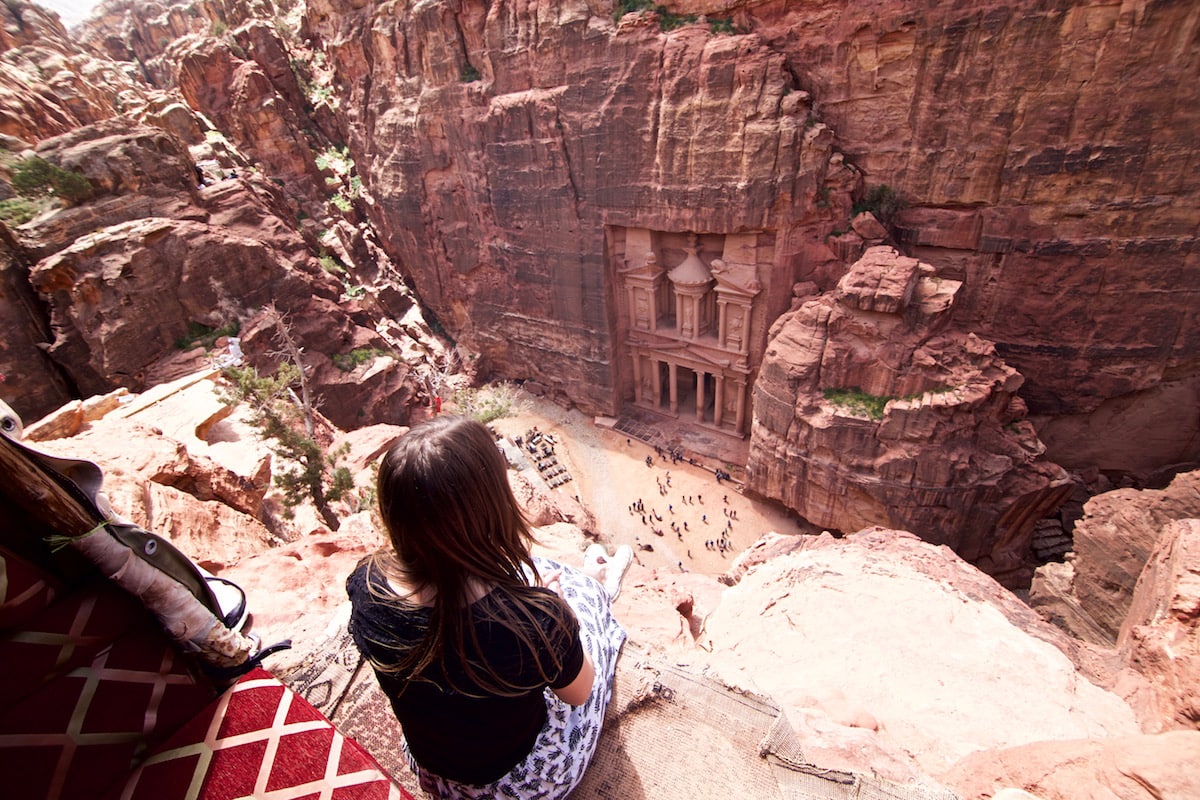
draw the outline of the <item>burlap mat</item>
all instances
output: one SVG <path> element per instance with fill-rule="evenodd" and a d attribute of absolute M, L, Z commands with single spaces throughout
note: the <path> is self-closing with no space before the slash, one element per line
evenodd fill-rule
<path fill-rule="evenodd" d="M 765 800 L 956 800 L 953 794 L 939 787 L 896 784 L 861 774 L 825 769 L 807 762 L 790 725 L 778 707 L 767 698 L 736 691 L 711 678 L 668 664 L 632 643 L 627 643 L 619 661 L 613 697 L 596 755 L 583 780 L 572 796 L 573 800 L 729 800 L 733 798 L 761 798 Z M 341 731 L 365 746 L 398 783 L 418 798 L 423 796 L 400 750 L 400 730 L 387 701 L 344 627 L 292 669 L 277 676 L 331 719 Z"/>

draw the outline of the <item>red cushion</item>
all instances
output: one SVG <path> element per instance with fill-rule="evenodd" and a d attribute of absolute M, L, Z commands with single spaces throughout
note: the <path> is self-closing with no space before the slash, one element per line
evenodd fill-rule
<path fill-rule="evenodd" d="M 137 627 L 156 632 L 161 630 L 141 604 L 125 592 L 106 581 L 95 581 L 62 596 L 26 621 L 22 628 L 5 631 L 0 636 L 0 712 L 39 690 L 43 686 L 73 669 L 90 663 L 115 640 Z"/>
<path fill-rule="evenodd" d="M 91 661 L 55 678 L 0 712 L 0 775 L 4 776 L 3 796 L 57 800 L 90 800 L 107 788 L 123 781 L 143 753 L 180 727 L 211 700 L 215 692 L 209 680 L 192 672 L 192 662 L 165 640 L 155 622 L 142 611 L 132 621 L 136 628 L 94 652 Z M 69 638 L 57 646 L 69 650 Z"/>
<path fill-rule="evenodd" d="M 19 556 L 0 544 L 0 575 L 4 580 L 0 584 L 0 630 L 12 629 L 22 625 L 52 602 L 61 589 L 59 580 L 24 558 Z"/>
<path fill-rule="evenodd" d="M 129 800 L 161 800 L 189 796 L 204 800 L 228 800 L 270 793 L 272 800 L 294 800 L 327 797 L 331 800 L 412 800 L 411 796 L 391 780 L 374 759 L 354 741 L 344 736 L 317 710 L 260 667 L 247 674 L 151 754 L 109 798 Z"/>

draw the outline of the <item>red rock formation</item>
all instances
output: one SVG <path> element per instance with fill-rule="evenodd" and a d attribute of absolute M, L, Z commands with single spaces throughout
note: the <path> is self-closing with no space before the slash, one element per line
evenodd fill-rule
<path fill-rule="evenodd" d="M 1159 545 L 1165 527 L 1173 521 L 1200 517 L 1200 472 L 1181 473 L 1163 490 L 1120 489 L 1095 496 L 1084 505 L 1084 517 L 1074 527 L 1074 551 L 1067 568 L 1050 565 L 1040 569 L 1032 584 L 1030 603 L 1039 611 L 1085 641 L 1114 644 L 1130 611 L 1136 586 L 1151 555 Z"/>
<path fill-rule="evenodd" d="M 912 531 L 928 541 L 947 545 L 994 576 L 1012 584 L 1026 584 L 1031 576 L 1030 545 L 1035 520 L 1055 509 L 1070 491 L 1065 472 L 1041 458 L 1042 448 L 1016 395 L 1022 377 L 997 356 L 992 345 L 974 336 L 945 331 L 960 283 L 941 279 L 927 266 L 883 246 L 869 249 L 833 291 L 811 300 L 780 318 L 773 327 L 755 392 L 755 417 L 746 480 L 747 488 L 784 503 L 815 524 L 848 531 L 875 524 Z"/>
<path fill-rule="evenodd" d="M 286 54 L 273 29 L 263 23 L 253 23 L 239 32 L 263 63 L 248 57 L 243 50 L 239 56 L 228 41 L 211 37 L 184 39 L 175 44 L 165 57 L 173 70 L 174 83 L 191 107 L 213 121 L 221 131 L 251 158 L 260 163 L 268 176 L 286 187 L 289 196 L 308 197 L 309 201 L 324 202 L 323 187 L 314 159 L 313 145 L 306 140 L 299 108 L 300 94 L 295 78 L 288 67 Z"/>
<path fill-rule="evenodd" d="M 44 138 L 64 133 L 74 128 L 115 116 L 122 93 L 131 90 L 135 82 L 116 65 L 82 52 L 54 15 L 31 3 L 15 0 L 0 7 L 0 132 L 34 143 Z"/>
<path fill-rule="evenodd" d="M 1139 578 L 1128 613 L 1121 628 L 1118 644 L 1128 662 L 1149 680 L 1155 722 L 1164 729 L 1200 729 L 1200 519 L 1189 519 L 1170 523 L 1164 527 L 1158 542 Z"/>
<path fill-rule="evenodd" d="M 991 800 L 1002 787 L 1023 787 L 1040 800 L 1078 800 L 1082 798 L 1121 798 L 1125 800 L 1157 800 L 1200 796 L 1200 780 L 1194 766 L 1200 759 L 1200 732 L 1174 732 L 1165 734 L 1054 742 L 1039 742 L 1003 750 L 979 752 L 964 759 L 942 778 L 957 791 L 962 800 Z"/>
<path fill-rule="evenodd" d="M 618 266 L 605 259 L 616 227 L 709 233 L 780 230 L 765 260 L 772 268 L 770 315 L 786 308 L 795 263 L 818 269 L 833 259 L 819 239 L 832 228 L 834 212 L 847 213 L 854 172 L 833 159 L 831 131 L 815 121 L 808 95 L 798 90 L 781 57 L 756 36 L 716 36 L 698 25 L 664 36 L 656 26 L 613 22 L 583 6 L 525 7 L 428 5 L 405 7 L 325 0 L 307 5 L 306 31 L 329 53 L 350 147 L 374 201 L 367 210 L 390 256 L 410 272 L 421 296 L 448 330 L 483 357 L 483 372 L 532 379 L 592 411 L 618 410 L 614 346 L 610 281 Z"/>
<path fill-rule="evenodd" d="M 589 5 L 392 4 L 318 0 L 307 4 L 306 32 L 329 53 L 350 145 L 376 203 L 369 210 L 391 256 L 409 269 L 422 296 L 446 325 L 508 377 L 533 377 L 592 409 L 609 411 L 626 399 L 613 396 L 615 341 L 603 260 L 607 226 L 633 226 L 675 232 L 776 231 L 773 276 L 780 286 L 809 279 L 830 290 L 839 278 L 829 233 L 850 227 L 843 183 L 834 180 L 829 134 L 870 186 L 890 185 L 910 207 L 895 219 L 903 246 L 950 277 L 965 280 L 954 324 L 996 343 L 999 354 L 1028 378 L 1021 394 L 1040 415 L 1074 415 L 1079 426 L 1113 398 L 1154 403 L 1161 416 L 1140 425 L 1111 463 L 1102 454 L 1129 430 L 1095 426 L 1083 452 L 1068 430 L 1051 437 L 1063 461 L 1145 470 L 1198 458 L 1200 437 L 1179 437 L 1164 451 L 1165 431 L 1196 431 L 1187 403 L 1160 404 L 1157 391 L 1193 398 L 1197 382 L 1197 186 L 1179 168 L 1195 155 L 1195 49 L 1188 38 L 1200 11 L 1185 2 L 1132 8 L 999 0 L 970 4 L 703 2 L 671 2 L 669 12 L 727 18 L 746 35 L 717 35 L 701 22 L 663 33 L 657 14 L 628 14 L 616 22 Z"/>
<path fill-rule="evenodd" d="M 1196 51 L 1191 37 L 1200 19 L 1200 8 L 1187 3 L 1131 7 L 990 0 L 982 3 L 916 6 L 894 2 L 802 4 L 772 2 L 734 7 L 734 18 L 778 47 L 819 105 L 821 118 L 837 131 L 839 146 L 864 173 L 868 184 L 890 184 L 912 208 L 898 219 L 901 237 L 919 259 L 960 269 L 965 288 L 955 323 L 997 343 L 999 353 L 1028 379 L 1021 393 L 1037 414 L 1090 413 L 1106 399 L 1173 385 L 1196 376 L 1198 255 L 1194 212 L 1200 186 L 1178 167 L 1180 153 L 1195 153 Z M 1195 429 L 1181 405 L 1155 420 L 1155 432 Z M 1055 459 L 1069 464 L 1074 442 L 1056 437 Z M 1144 461 L 1154 460 L 1157 438 L 1143 443 Z M 1094 431 L 1117 446 L 1124 431 Z M 1182 460 L 1176 447 L 1158 463 Z M 1194 438 L 1188 458 L 1198 455 Z"/>
<path fill-rule="evenodd" d="M 935 777 L 970 752 L 1049 740 L 1132 735 L 1139 732 L 1132 711 L 1118 696 L 1097 686 L 1102 675 L 1082 672 L 1068 637 L 1036 616 L 1013 595 L 943 547 L 935 547 L 905 532 L 871 529 L 837 539 L 828 535 L 807 538 L 805 547 L 750 568 L 737 585 L 727 589 L 705 624 L 705 664 L 732 685 L 769 694 L 789 712 L 821 711 L 869 738 L 875 747 L 859 751 L 873 755 L 877 748 L 892 756 L 871 764 L 908 763 Z M 817 737 L 816 752 L 824 751 L 831 737 Z"/>

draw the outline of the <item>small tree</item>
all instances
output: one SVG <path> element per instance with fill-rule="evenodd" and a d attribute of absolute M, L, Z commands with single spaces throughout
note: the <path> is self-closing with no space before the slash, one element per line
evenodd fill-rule
<path fill-rule="evenodd" d="M 299 370 L 292 364 L 284 362 L 270 375 L 260 375 L 254 367 L 225 367 L 224 374 L 231 381 L 234 401 L 246 403 L 250 409 L 250 422 L 272 441 L 271 450 L 291 465 L 275 475 L 275 483 L 283 493 L 285 505 L 289 510 L 309 498 L 329 529 L 337 530 L 341 523 L 330 504 L 343 498 L 354 485 L 353 476 L 345 466 L 338 466 L 337 462 L 344 453 L 326 454 L 316 440 L 304 432 L 301 409 L 292 399 L 291 386 L 295 383 Z"/>
<path fill-rule="evenodd" d="M 872 187 L 858 203 L 854 204 L 851 212 L 856 215 L 864 211 L 870 211 L 885 227 L 890 227 L 897 214 L 907 206 L 893 188 L 885 184 Z"/>
<path fill-rule="evenodd" d="M 315 412 L 301 358 L 302 352 L 292 337 L 285 319 L 273 306 L 265 310 L 277 327 L 277 339 L 283 346 L 281 362 L 273 374 L 264 376 L 252 367 L 227 366 L 224 371 L 233 388 L 232 401 L 246 403 L 251 409 L 250 422 L 274 443 L 271 450 L 291 465 L 275 475 L 275 482 L 284 494 L 285 504 L 289 510 L 309 498 L 329 529 L 338 530 L 340 521 L 330 505 L 340 500 L 354 487 L 353 476 L 348 468 L 337 463 L 345 454 L 345 448 L 328 455 L 315 438 Z M 300 394 L 294 392 L 292 386 L 299 386 Z"/>

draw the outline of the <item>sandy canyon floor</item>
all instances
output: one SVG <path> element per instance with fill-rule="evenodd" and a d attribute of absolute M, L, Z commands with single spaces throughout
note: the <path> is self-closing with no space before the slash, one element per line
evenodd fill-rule
<path fill-rule="evenodd" d="M 809 527 L 777 503 L 747 497 L 736 480 L 717 481 L 713 469 L 726 467 L 718 461 L 696 457 L 696 464 L 686 463 L 691 453 L 684 449 L 684 462 L 656 453 L 654 447 L 575 411 L 567 411 L 545 400 L 528 400 L 519 414 L 494 421 L 491 427 L 507 437 L 523 437 L 534 428 L 555 438 L 554 454 L 573 479 L 549 491 L 568 499 L 575 498 L 593 515 L 601 541 L 611 548 L 625 543 L 634 547 L 637 563 L 645 567 L 719 575 L 727 570 L 735 556 L 766 532 L 803 533 Z M 711 543 L 724 537 L 728 546 L 723 550 Z M 640 500 L 644 513 L 630 508 Z"/>

